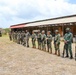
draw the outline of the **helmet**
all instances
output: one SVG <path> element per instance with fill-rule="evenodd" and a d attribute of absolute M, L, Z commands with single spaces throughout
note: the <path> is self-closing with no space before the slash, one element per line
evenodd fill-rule
<path fill-rule="evenodd" d="M 51 33 L 51 31 L 49 31 L 47 32 Z"/>
<path fill-rule="evenodd" d="M 70 28 L 66 28 L 66 31 L 70 31 Z"/>
<path fill-rule="evenodd" d="M 57 30 L 55 30 L 55 32 L 60 32 Z"/>
<path fill-rule="evenodd" d="M 44 29 L 43 31 L 42 29 L 42 33 L 45 33 Z"/>

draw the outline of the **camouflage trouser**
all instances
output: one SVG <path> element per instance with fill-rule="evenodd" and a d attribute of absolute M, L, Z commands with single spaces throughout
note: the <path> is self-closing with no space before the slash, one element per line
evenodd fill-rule
<path fill-rule="evenodd" d="M 14 39 L 17 44 L 17 36 L 15 36 Z"/>
<path fill-rule="evenodd" d="M 22 45 L 23 45 L 24 41 L 24 40 L 23 36 L 20 40 Z"/>
<path fill-rule="evenodd" d="M 23 41 L 23 45 L 26 46 L 26 38 L 24 37 Z"/>
<path fill-rule="evenodd" d="M 17 37 L 17 43 L 20 44 L 20 39 L 21 38 Z"/>
<path fill-rule="evenodd" d="M 35 40 L 32 40 L 32 44 L 34 48 L 36 47 Z"/>
<path fill-rule="evenodd" d="M 54 43 L 55 50 L 58 51 L 56 50 L 60 51 L 60 44 L 58 44 Z"/>
<path fill-rule="evenodd" d="M 29 39 L 26 39 L 26 44 L 28 48 L 29 46 Z"/>
<path fill-rule="evenodd" d="M 48 45 L 47 43 L 47 48 L 49 52 L 49 49 L 52 50 L 52 45 L 51 47 L 52 44 L 50 42 Z"/>
<path fill-rule="evenodd" d="M 15 42 L 15 37 L 13 37 L 13 42 Z"/>
<path fill-rule="evenodd" d="M 45 41 L 43 41 L 41 42 L 42 50 L 46 50 L 46 45 Z"/>
<path fill-rule="evenodd" d="M 12 36 L 9 36 L 10 41 L 12 41 Z"/>
<path fill-rule="evenodd" d="M 72 44 L 71 43 L 69 44 L 65 44 L 66 52 L 67 57 L 68 55 L 68 49 L 71 57 L 73 55 L 72 52 Z"/>
<path fill-rule="evenodd" d="M 38 39 L 38 48 L 41 49 L 41 40 Z"/>

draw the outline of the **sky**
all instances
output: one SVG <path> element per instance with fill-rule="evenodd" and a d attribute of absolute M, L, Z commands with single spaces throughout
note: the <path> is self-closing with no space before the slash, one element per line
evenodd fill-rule
<path fill-rule="evenodd" d="M 18 24 L 20 23 L 24 23 L 32 21 L 47 19 L 52 18 L 63 16 L 71 15 L 76 14 L 76 0 L 0 0 L 0 28 L 8 28 L 12 25 Z"/>

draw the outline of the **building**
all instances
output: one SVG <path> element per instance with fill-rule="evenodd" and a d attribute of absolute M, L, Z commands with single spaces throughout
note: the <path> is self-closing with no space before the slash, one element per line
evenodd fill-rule
<path fill-rule="evenodd" d="M 67 27 L 71 28 L 72 33 L 75 35 L 76 35 L 76 15 L 69 15 L 71 16 L 66 16 L 60 17 L 49 19 L 42 20 L 30 22 L 19 24 L 10 26 L 11 30 L 14 31 L 22 30 L 26 30 L 26 29 L 30 31 L 31 34 L 32 30 L 43 30 L 47 31 L 50 30 L 53 34 L 56 28 L 57 29 L 58 29 L 60 34 L 62 35 L 60 36 L 63 36 L 65 32 L 65 30 Z"/>

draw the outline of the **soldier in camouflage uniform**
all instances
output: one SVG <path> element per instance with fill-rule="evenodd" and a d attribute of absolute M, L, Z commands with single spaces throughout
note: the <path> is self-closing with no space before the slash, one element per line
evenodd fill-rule
<path fill-rule="evenodd" d="M 42 50 L 41 49 L 41 34 L 39 29 L 37 38 L 38 44 L 38 49 Z"/>
<path fill-rule="evenodd" d="M 58 30 L 55 30 L 55 34 L 54 43 L 55 51 L 55 55 L 57 55 L 57 50 L 58 52 L 58 56 L 60 56 L 60 35 Z"/>
<path fill-rule="evenodd" d="M 28 30 L 26 30 L 26 44 L 28 48 L 29 46 L 29 42 L 30 34 Z"/>
<path fill-rule="evenodd" d="M 51 31 L 48 31 L 47 34 L 47 39 L 46 37 L 47 42 L 47 46 L 48 52 L 52 53 L 52 46 L 51 41 L 52 43 L 52 38 Z M 49 50 L 50 50 L 50 51 L 49 52 Z"/>
<path fill-rule="evenodd" d="M 21 35 L 21 31 L 19 31 L 17 35 L 17 43 L 20 44 Z"/>
<path fill-rule="evenodd" d="M 13 40 L 14 43 L 15 41 L 15 34 L 14 30 L 12 34 Z"/>
<path fill-rule="evenodd" d="M 2 34 L 0 30 L 0 37 L 2 37 Z"/>
<path fill-rule="evenodd" d="M 36 39 L 36 33 L 35 35 L 34 31 L 32 31 L 32 37 L 31 35 L 32 41 L 33 48 L 36 48 L 36 43 L 35 45 Z"/>
<path fill-rule="evenodd" d="M 17 44 L 17 31 L 15 31 L 15 41 Z"/>
<path fill-rule="evenodd" d="M 26 45 L 26 33 L 24 33 L 23 44 L 25 47 Z"/>
<path fill-rule="evenodd" d="M 9 38 L 11 42 L 12 40 L 12 32 L 10 30 L 9 34 Z"/>
<path fill-rule="evenodd" d="M 68 53 L 68 49 L 70 54 L 70 59 L 74 58 L 73 57 L 72 50 L 72 43 L 73 35 L 70 31 L 70 28 L 66 28 L 66 33 L 64 37 L 64 41 L 66 50 L 66 57 L 69 57 Z"/>
<path fill-rule="evenodd" d="M 23 46 L 24 42 L 25 32 L 23 30 L 21 33 L 21 43 Z"/>
<path fill-rule="evenodd" d="M 41 38 L 41 42 L 42 50 L 46 51 L 46 37 L 44 29 L 42 32 Z"/>

